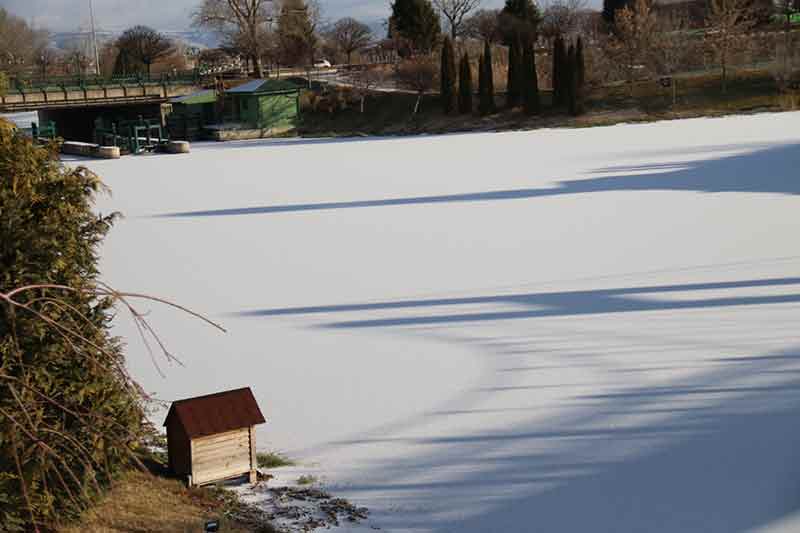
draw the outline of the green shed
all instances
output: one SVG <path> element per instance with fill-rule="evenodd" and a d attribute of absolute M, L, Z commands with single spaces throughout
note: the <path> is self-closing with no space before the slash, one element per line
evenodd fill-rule
<path fill-rule="evenodd" d="M 226 122 L 233 122 L 240 123 L 242 127 L 261 130 L 271 130 L 272 134 L 291 130 L 296 127 L 299 114 L 299 101 L 300 87 L 288 81 L 277 79 L 257 79 L 226 91 L 226 100 L 230 101 L 230 107 L 226 106 L 232 116 L 226 117 Z"/>
<path fill-rule="evenodd" d="M 202 136 L 204 127 L 215 122 L 216 92 L 211 89 L 171 99 L 171 111 L 166 119 L 167 127 L 171 137 L 175 139 L 196 140 Z"/>

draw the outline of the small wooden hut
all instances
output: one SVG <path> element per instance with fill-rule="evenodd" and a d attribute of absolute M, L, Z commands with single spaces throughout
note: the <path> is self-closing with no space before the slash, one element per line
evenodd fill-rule
<path fill-rule="evenodd" d="M 171 110 L 166 119 L 168 129 L 172 138 L 188 140 L 196 140 L 202 137 L 205 126 L 215 122 L 215 107 L 217 103 L 217 97 L 214 88 L 197 92 L 192 94 L 174 98 L 170 100 Z"/>
<path fill-rule="evenodd" d="M 245 128 L 264 130 L 268 130 L 273 134 L 284 133 L 296 128 L 299 115 L 299 100 L 300 88 L 290 81 L 277 79 L 257 79 L 226 91 L 226 100 L 230 101 L 230 115 L 226 117 L 226 122 L 240 123 Z"/>
<path fill-rule="evenodd" d="M 248 475 L 251 483 L 255 483 L 257 466 L 255 426 L 266 422 L 249 387 L 176 401 L 171 406 L 164 423 L 167 430 L 169 466 L 175 474 L 186 479 L 189 486 L 196 486 L 232 478 Z"/>

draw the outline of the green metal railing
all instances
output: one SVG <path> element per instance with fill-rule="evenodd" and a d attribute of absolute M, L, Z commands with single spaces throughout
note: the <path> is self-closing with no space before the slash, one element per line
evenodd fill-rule
<path fill-rule="evenodd" d="M 789 20 L 791 24 L 800 24 L 800 11 L 790 13 Z M 785 23 L 787 18 L 786 14 L 775 14 L 772 18 L 774 22 L 781 23 Z"/>
<path fill-rule="evenodd" d="M 36 122 L 32 122 L 29 127 L 17 127 L 17 133 L 31 138 L 36 142 L 46 139 L 53 140 L 57 138 L 57 134 L 56 123 L 52 121 L 49 121 L 42 124 L 37 124 Z"/>
<path fill-rule="evenodd" d="M 159 120 L 153 119 L 145 119 L 141 116 L 135 120 L 122 120 L 114 122 L 107 127 L 101 117 L 95 121 L 94 137 L 96 143 L 105 146 L 117 146 L 125 153 L 139 154 L 156 150 L 158 146 L 169 141 L 169 135 L 162 127 Z"/>
<path fill-rule="evenodd" d="M 96 76 L 68 76 L 34 77 L 15 76 L 10 78 L 8 84 L 8 90 L 12 92 L 39 92 L 45 90 L 59 90 L 78 89 L 82 90 L 94 88 L 121 86 L 156 85 L 169 85 L 192 84 L 200 82 L 202 77 L 198 69 L 154 75 L 143 74 L 128 76 L 114 76 L 110 77 Z"/>

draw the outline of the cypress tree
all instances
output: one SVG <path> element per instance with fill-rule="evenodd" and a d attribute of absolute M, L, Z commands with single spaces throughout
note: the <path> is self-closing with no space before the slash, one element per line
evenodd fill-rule
<path fill-rule="evenodd" d="M 517 85 L 518 76 L 516 72 L 517 68 L 519 52 L 517 40 L 512 40 L 509 49 L 509 54 L 507 80 L 507 107 L 512 108 L 517 106 L 519 102 L 519 88 Z"/>
<path fill-rule="evenodd" d="M 486 40 L 483 44 L 483 65 L 486 70 L 486 86 L 489 93 L 489 100 L 490 110 L 493 114 L 497 109 L 494 102 L 494 62 L 492 59 L 492 45 Z"/>
<path fill-rule="evenodd" d="M 524 81 L 523 86 L 523 97 L 526 113 L 531 114 L 539 113 L 540 108 L 540 103 L 538 85 L 538 75 L 536 70 L 535 57 L 535 51 L 532 42 L 527 42 L 524 48 L 522 73 Z"/>
<path fill-rule="evenodd" d="M 554 42 L 553 62 L 553 102 L 555 106 L 561 106 L 567 104 L 567 98 L 566 94 L 568 90 L 565 84 L 565 80 L 567 57 L 566 45 L 564 39 L 559 35 Z"/>
<path fill-rule="evenodd" d="M 491 46 L 489 42 L 485 40 L 484 53 L 484 68 L 486 69 L 487 95 L 489 106 L 489 112 L 493 112 L 496 110 L 495 105 L 495 97 L 493 64 Z"/>
<path fill-rule="evenodd" d="M 566 60 L 563 65 L 564 76 L 563 77 L 563 82 L 566 89 L 565 94 L 566 102 L 569 112 L 573 115 L 577 115 L 576 94 L 577 90 L 576 81 L 577 83 L 576 54 L 575 47 L 570 43 L 566 56 Z"/>
<path fill-rule="evenodd" d="M 456 100 L 457 96 L 456 91 L 456 71 L 453 46 L 450 37 L 446 37 L 442 48 L 441 67 L 441 100 L 442 108 L 444 113 L 451 113 L 455 111 L 457 103 Z"/>
<path fill-rule="evenodd" d="M 552 55 L 552 68 L 551 75 L 552 97 L 552 103 L 554 107 L 558 105 L 560 100 L 559 73 L 560 60 L 559 53 L 560 48 L 559 46 L 560 34 L 553 40 Z"/>
<path fill-rule="evenodd" d="M 576 114 L 581 114 L 585 112 L 585 67 L 583 49 L 582 39 L 579 37 L 576 45 L 575 60 L 576 96 L 575 94 L 576 106 Z"/>
<path fill-rule="evenodd" d="M 459 112 L 465 114 L 472 113 L 472 100 L 473 96 L 472 81 L 472 76 L 469 58 L 466 51 L 461 60 L 461 64 L 459 80 Z"/>
<path fill-rule="evenodd" d="M 479 87 L 478 91 L 479 97 L 479 112 L 482 116 L 490 113 L 490 110 L 488 102 L 488 95 L 487 74 L 485 66 L 485 58 L 483 54 L 479 58 L 479 66 L 478 71 L 479 81 L 478 83 Z"/>
<path fill-rule="evenodd" d="M 524 104 L 524 96 L 526 80 L 525 59 L 525 51 L 527 40 L 525 39 L 517 39 L 517 63 L 515 67 L 516 85 L 518 89 L 519 100 L 521 104 Z"/>

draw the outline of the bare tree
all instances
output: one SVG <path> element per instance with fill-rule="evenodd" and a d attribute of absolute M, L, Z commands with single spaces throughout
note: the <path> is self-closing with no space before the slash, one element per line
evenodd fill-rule
<path fill-rule="evenodd" d="M 571 35 L 579 33 L 580 27 L 582 20 L 582 15 L 586 9 L 586 0 L 553 0 L 544 5 L 542 20 L 540 27 L 540 32 L 544 37 L 553 38 L 558 35 Z"/>
<path fill-rule="evenodd" d="M 798 0 L 777 0 L 775 6 L 783 21 L 783 47 L 782 68 L 783 70 L 782 77 L 787 78 L 789 74 L 789 67 L 792 57 L 792 16 L 797 12 L 798 6 Z"/>
<path fill-rule="evenodd" d="M 98 53 L 100 61 L 101 75 L 105 77 L 109 77 L 113 76 L 119 51 L 114 42 L 107 42 L 101 46 Z"/>
<path fill-rule="evenodd" d="M 479 7 L 481 0 L 432 0 L 432 2 L 446 20 L 450 29 L 451 37 L 454 40 L 462 34 L 462 26 L 467 15 L 472 11 Z"/>
<path fill-rule="evenodd" d="M 654 38 L 654 45 L 651 50 L 651 57 L 654 70 L 659 74 L 669 78 L 672 95 L 673 106 L 677 101 L 677 79 L 673 76 L 686 66 L 691 59 L 698 51 L 697 42 L 689 35 L 690 23 L 688 12 L 683 11 L 671 11 L 663 14 L 658 18 L 657 31 Z"/>
<path fill-rule="evenodd" d="M 731 56 L 743 46 L 745 40 L 743 35 L 756 24 L 749 0 L 710 0 L 710 8 L 706 22 L 707 31 L 705 35 L 706 45 L 715 57 L 721 69 L 722 93 L 727 92 L 728 70 Z"/>
<path fill-rule="evenodd" d="M 371 29 L 366 25 L 352 18 L 348 17 L 336 22 L 329 33 L 329 37 L 341 51 L 345 53 L 347 57 L 347 63 L 351 65 L 352 54 L 364 48 L 369 45 L 373 37 Z"/>
<path fill-rule="evenodd" d="M 272 0 L 203 0 L 201 7 L 194 15 L 194 25 L 213 30 L 222 35 L 229 44 L 233 44 L 247 57 L 252 61 L 256 77 L 263 78 L 263 71 L 261 59 L 264 55 L 264 37 L 269 31 L 269 26 L 273 19 L 273 9 Z"/>
<path fill-rule="evenodd" d="M 119 38 L 116 43 L 117 47 L 121 54 L 125 54 L 144 65 L 149 76 L 151 72 L 151 65 L 158 60 L 168 56 L 174 52 L 174 43 L 162 34 L 153 29 L 146 26 L 138 25 L 125 31 Z"/>
<path fill-rule="evenodd" d="M 467 37 L 493 43 L 499 43 L 502 39 L 502 34 L 500 30 L 499 20 L 500 10 L 480 10 L 464 20 L 462 27 L 462 34 Z"/>
<path fill-rule="evenodd" d="M 365 110 L 365 103 L 366 97 L 378 87 L 385 80 L 385 73 L 379 66 L 370 68 L 360 68 L 349 73 L 346 78 L 348 82 L 353 88 L 360 101 L 360 112 L 363 114 Z"/>
<path fill-rule="evenodd" d="M 9 14 L 5 9 L 0 8 L 0 68 L 13 75 L 22 72 L 34 63 L 36 51 L 45 46 L 47 41 L 47 33 L 33 29 L 22 19 Z"/>
<path fill-rule="evenodd" d="M 57 50 L 48 46 L 43 46 L 34 54 L 34 61 L 38 68 L 40 76 L 45 80 L 50 74 L 52 69 L 58 62 L 60 53 Z"/>
<path fill-rule="evenodd" d="M 652 48 L 657 21 L 649 0 L 635 0 L 635 5 L 627 6 L 617 11 L 615 19 L 615 33 L 610 41 L 608 50 L 615 59 L 623 71 L 629 87 L 629 96 L 633 96 L 634 83 L 637 72 L 645 68 L 645 63 Z"/>
<path fill-rule="evenodd" d="M 73 43 L 67 50 L 63 57 L 64 67 L 67 72 L 80 76 L 85 76 L 89 70 L 92 63 L 90 51 L 85 46 L 81 46 L 80 43 Z"/>
<path fill-rule="evenodd" d="M 439 65 L 432 57 L 428 56 L 419 55 L 401 62 L 397 65 L 395 75 L 398 85 L 404 88 L 414 91 L 417 96 L 413 112 L 414 116 L 418 112 L 421 100 L 424 95 L 434 89 L 438 83 Z"/>

